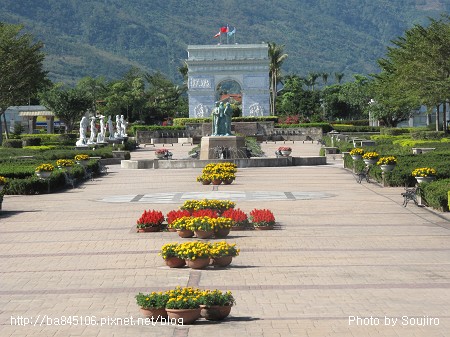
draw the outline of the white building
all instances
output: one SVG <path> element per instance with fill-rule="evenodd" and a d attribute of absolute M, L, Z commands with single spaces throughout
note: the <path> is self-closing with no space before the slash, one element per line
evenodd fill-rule
<path fill-rule="evenodd" d="M 5 111 L 5 117 L 1 120 L 3 128 L 1 129 L 12 132 L 14 131 L 14 127 L 16 123 L 20 123 L 23 127 L 25 133 L 35 133 L 36 128 L 36 124 L 37 118 L 41 116 L 45 118 L 46 123 L 46 127 L 47 133 L 54 133 L 54 113 L 48 110 L 45 106 L 37 105 L 31 106 L 12 106 L 8 107 Z M 6 125 L 4 124 L 6 119 Z"/>

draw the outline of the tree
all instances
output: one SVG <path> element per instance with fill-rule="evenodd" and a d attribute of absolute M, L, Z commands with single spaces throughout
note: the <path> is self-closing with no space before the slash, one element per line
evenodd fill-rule
<path fill-rule="evenodd" d="M 33 43 L 33 37 L 29 34 L 21 34 L 22 26 L 2 23 L 0 21 L 0 120 L 5 111 L 9 106 L 23 104 L 29 101 L 40 89 L 49 84 L 49 82 L 46 77 L 46 73 L 43 69 L 44 54 L 41 51 L 43 46 L 42 42 Z M 2 142 L 2 123 L 0 122 L 0 146 Z"/>
<path fill-rule="evenodd" d="M 394 47 L 388 48 L 386 58 L 379 60 L 379 64 L 382 69 L 382 79 L 390 78 L 391 91 L 401 92 L 408 102 L 426 105 L 429 109 L 447 102 L 450 85 L 450 16 L 442 16 L 440 20 L 431 19 L 428 27 L 417 25 L 405 32 L 405 36 L 393 41 Z M 444 104 L 443 119 L 443 128 L 446 132 L 446 104 Z M 435 124 L 438 131 L 438 117 Z"/>
<path fill-rule="evenodd" d="M 347 103 L 351 107 L 353 111 L 352 118 L 357 119 L 361 117 L 366 112 L 367 114 L 368 104 L 373 97 L 373 93 L 371 91 L 370 81 L 367 77 L 360 75 L 354 75 L 355 81 L 346 83 L 342 85 L 339 94 L 339 100 Z"/>
<path fill-rule="evenodd" d="M 335 76 L 335 80 L 337 84 L 341 84 L 342 80 L 344 76 L 344 74 L 339 72 L 335 72 L 334 74 Z"/>
<path fill-rule="evenodd" d="M 107 85 L 105 80 L 106 79 L 102 77 L 96 78 L 88 77 L 84 77 L 78 81 L 76 86 L 82 91 L 86 92 L 91 101 L 91 105 L 90 109 L 96 116 L 98 109 L 98 104 L 97 104 L 99 100 L 103 100 L 106 94 L 106 89 Z"/>
<path fill-rule="evenodd" d="M 272 42 L 268 43 L 269 65 L 269 69 L 270 91 L 270 114 L 275 116 L 276 108 L 277 86 L 280 80 L 281 76 L 281 66 L 284 61 L 288 56 L 287 54 L 283 53 L 284 45 L 279 46 Z"/>
<path fill-rule="evenodd" d="M 51 89 L 41 93 L 40 97 L 45 106 L 52 110 L 55 114 L 66 126 L 66 132 L 71 132 L 73 129 L 76 122 L 81 119 L 88 109 L 91 108 L 92 101 L 89 95 L 84 90 L 77 88 L 66 89 L 60 84 L 56 84 Z"/>
<path fill-rule="evenodd" d="M 320 74 L 322 78 L 323 85 L 326 86 L 328 82 L 329 73 L 323 72 Z"/>

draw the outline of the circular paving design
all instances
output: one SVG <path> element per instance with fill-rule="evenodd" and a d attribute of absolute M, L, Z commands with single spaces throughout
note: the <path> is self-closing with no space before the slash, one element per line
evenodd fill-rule
<path fill-rule="evenodd" d="M 323 199 L 333 197 L 333 194 L 318 192 L 288 192 L 266 191 L 210 191 L 208 192 L 179 192 L 157 193 L 134 195 L 120 195 L 108 196 L 98 200 L 99 201 L 111 203 L 124 203 L 128 202 L 143 203 L 154 203 L 158 204 L 179 203 L 184 201 L 193 199 L 197 200 L 204 199 L 213 199 L 237 201 L 289 201 L 302 200 Z"/>

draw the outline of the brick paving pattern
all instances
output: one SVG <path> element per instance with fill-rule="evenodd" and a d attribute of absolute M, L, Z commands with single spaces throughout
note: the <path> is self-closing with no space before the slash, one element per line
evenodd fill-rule
<path fill-rule="evenodd" d="M 169 336 L 182 337 L 217 336 L 449 336 L 450 325 L 450 215 L 411 205 L 402 208 L 401 188 L 384 188 L 375 183 L 357 184 L 338 156 L 329 157 L 327 166 L 240 169 L 234 184 L 219 187 L 219 195 L 237 198 L 238 207 L 248 212 L 254 208 L 270 208 L 280 224 L 276 230 L 232 232 L 226 241 L 237 243 L 242 252 L 227 269 L 168 269 L 157 253 L 164 243 L 182 240 L 173 233 L 136 233 L 134 225 L 144 209 L 158 209 L 165 213 L 179 206 L 186 197 L 200 197 L 212 194 L 212 187 L 201 185 L 194 180 L 201 169 L 165 170 L 126 170 L 117 165 L 109 166 L 109 174 L 62 193 L 31 196 L 5 196 L 0 222 L 0 336 Z M 232 290 L 237 302 L 228 319 L 220 324 L 202 320 L 191 326 L 149 325 L 117 326 L 117 318 L 141 318 L 134 296 L 138 293 L 172 288 L 178 285 Z M 318 155 L 318 144 L 300 143 L 290 144 L 294 156 Z M 186 158 L 190 146 L 168 146 L 176 158 Z M 154 147 L 132 152 L 132 158 L 153 158 Z M 262 144 L 269 157 L 283 143 Z M 66 320 L 70 317 L 85 320 L 70 324 Z"/>

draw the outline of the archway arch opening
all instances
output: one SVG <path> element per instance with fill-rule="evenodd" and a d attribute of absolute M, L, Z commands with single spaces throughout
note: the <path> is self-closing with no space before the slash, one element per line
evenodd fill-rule
<path fill-rule="evenodd" d="M 223 103 L 229 102 L 233 109 L 233 116 L 237 117 L 242 115 L 242 92 L 241 85 L 236 81 L 231 79 L 227 79 L 220 82 L 217 86 L 215 92 L 215 100 L 218 101 L 225 102 Z"/>

